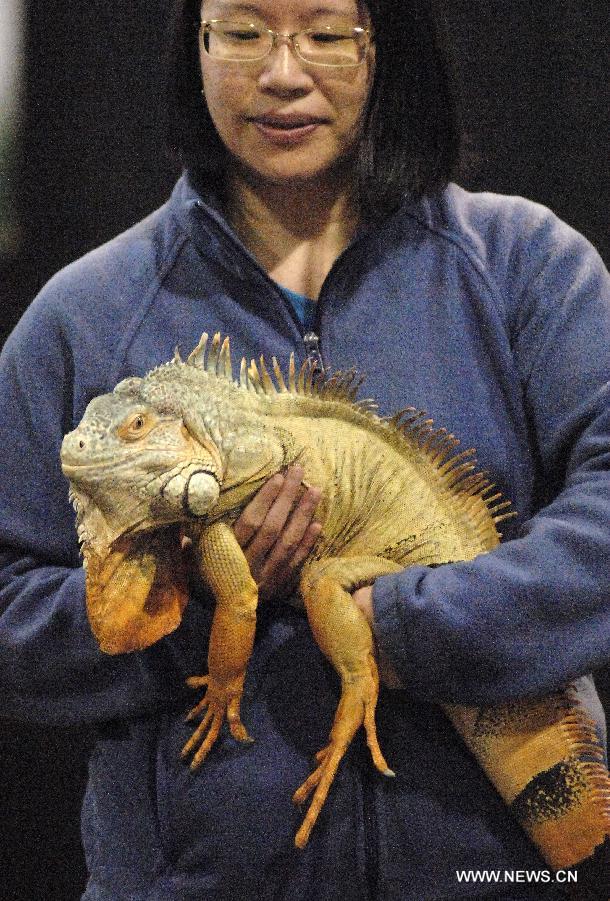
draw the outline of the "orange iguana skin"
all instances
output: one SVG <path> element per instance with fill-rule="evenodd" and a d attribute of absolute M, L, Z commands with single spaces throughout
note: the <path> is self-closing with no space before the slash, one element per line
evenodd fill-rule
<path fill-rule="evenodd" d="M 236 740 L 251 740 L 240 718 L 240 699 L 256 626 L 257 588 L 230 525 L 265 480 L 297 459 L 304 467 L 305 481 L 323 490 L 317 515 L 322 525 L 321 536 L 301 572 L 300 591 L 315 640 L 341 677 L 341 696 L 327 746 L 318 753 L 316 769 L 293 796 L 298 804 L 314 796 L 294 843 L 305 846 L 349 742 L 363 725 L 374 764 L 384 776 L 393 776 L 377 741 L 374 716 L 379 684 L 370 627 L 350 597 L 355 588 L 410 565 L 468 560 L 497 546 L 500 537 L 495 527 L 509 507 L 476 468 L 472 450 L 455 454 L 457 440 L 411 408 L 388 420 L 377 417 L 370 402 L 356 402 L 357 381 L 353 372 L 319 379 L 305 366 L 297 376 L 292 360 L 287 385 L 274 359 L 275 381 L 269 376 L 264 361 L 241 366 L 240 384 L 233 382 L 228 340 L 203 338 L 184 363 L 178 356 L 141 379 L 129 379 L 90 404 L 79 427 L 64 439 L 61 464 L 70 480 L 87 574 L 87 603 L 92 627 L 104 651 L 118 653 L 146 647 L 176 627 L 187 599 L 185 573 L 180 569 L 179 527 L 192 536 L 203 576 L 217 598 L 206 675 L 188 680 L 206 692 L 189 716 L 202 719 L 182 751 L 196 770 L 213 746 L 225 719 Z M 551 866 L 564 869 L 609 851 L 610 839 L 610 780 L 593 724 L 571 687 L 548 698 L 483 709 L 445 705 L 446 713 Z"/>

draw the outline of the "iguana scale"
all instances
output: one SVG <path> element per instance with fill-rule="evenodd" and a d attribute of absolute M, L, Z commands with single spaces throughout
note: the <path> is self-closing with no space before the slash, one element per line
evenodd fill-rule
<path fill-rule="evenodd" d="M 61 464 L 70 482 L 86 570 L 88 615 L 101 649 L 112 654 L 145 648 L 177 627 L 187 600 L 187 579 L 181 563 L 180 535 L 193 537 L 201 570 L 216 599 L 206 676 L 190 678 L 190 686 L 206 688 L 190 717 L 203 717 L 182 752 L 196 770 L 212 747 L 226 718 L 232 735 L 241 742 L 250 740 L 240 717 L 240 700 L 256 624 L 257 588 L 230 526 L 264 481 L 297 460 L 304 468 L 304 480 L 323 489 L 317 517 L 323 525 L 319 540 L 302 568 L 300 590 L 314 638 L 341 678 L 341 696 L 327 746 L 317 754 L 317 767 L 293 797 L 299 803 L 314 795 L 294 843 L 304 848 L 349 742 L 362 724 L 375 766 L 385 776 L 393 775 L 378 745 L 374 717 L 379 685 L 371 630 L 349 594 L 358 587 L 411 565 L 465 561 L 494 548 L 501 539 L 495 526 L 511 512 L 484 474 L 477 472 L 474 451 L 456 452 L 458 440 L 411 407 L 386 420 L 377 415 L 371 402 L 355 400 L 359 382 L 354 372 L 319 377 L 305 364 L 297 374 L 291 358 L 287 384 L 274 357 L 272 379 L 262 358 L 259 364 L 242 361 L 239 383 L 233 380 L 228 339 L 203 337 L 185 362 L 178 355 L 141 378 L 129 378 L 90 403 L 79 426 L 64 439 Z M 445 711 L 467 745 L 548 862 L 555 870 L 576 867 L 593 858 L 600 873 L 610 860 L 610 780 L 594 725 L 570 686 L 546 698 L 482 708 L 443 705 Z"/>

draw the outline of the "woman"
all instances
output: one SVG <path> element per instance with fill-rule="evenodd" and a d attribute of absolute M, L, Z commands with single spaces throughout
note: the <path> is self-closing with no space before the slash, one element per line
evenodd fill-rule
<path fill-rule="evenodd" d="M 2 503 L 2 681 L 5 712 L 35 721 L 93 723 L 98 729 L 83 812 L 83 837 L 90 874 L 85 899 L 340 899 L 558 898 L 553 882 L 476 883 L 461 871 L 541 871 L 545 866 L 437 708 L 435 703 L 485 704 L 552 690 L 610 660 L 608 389 L 610 311 L 608 275 L 591 245 L 544 209 L 517 198 L 472 195 L 446 183 L 458 149 L 447 79 L 430 4 L 424 0 L 248 0 L 178 3 L 173 61 L 172 141 L 188 169 L 166 205 L 138 226 L 56 275 L 25 315 L 2 354 L 0 427 L 6 462 Z M 264 593 L 277 601 L 263 604 L 241 712 L 256 743 L 244 750 L 224 735 L 195 776 L 178 759 L 190 730 L 184 677 L 204 670 L 212 605 L 196 586 L 179 630 L 145 652 L 110 659 L 98 651 L 84 615 L 84 579 L 58 452 L 63 434 L 74 427 L 90 398 L 196 344 L 202 331 L 230 333 L 235 355 L 318 356 L 332 370 L 356 366 L 367 375 L 367 390 L 387 413 L 414 403 L 478 450 L 479 461 L 521 514 L 501 548 L 469 564 L 413 568 L 358 592 L 356 600 L 371 620 L 379 649 L 404 689 L 382 692 L 377 715 L 380 743 L 397 776 L 390 784 L 374 771 L 362 742 L 353 742 L 305 851 L 294 850 L 293 837 L 302 817 L 289 798 L 310 772 L 312 755 L 324 744 L 336 704 L 338 683 L 313 642 L 303 614 L 277 599 L 315 539 L 315 489 L 298 498 L 299 469 L 265 486 L 235 527 Z"/>

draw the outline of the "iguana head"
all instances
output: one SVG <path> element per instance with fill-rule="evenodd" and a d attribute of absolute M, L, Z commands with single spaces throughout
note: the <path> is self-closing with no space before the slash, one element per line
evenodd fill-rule
<path fill-rule="evenodd" d="M 177 353 L 174 360 L 157 367 L 142 378 L 127 378 L 111 392 L 91 400 L 78 427 L 64 438 L 61 454 L 62 469 L 70 481 L 71 494 L 77 513 L 77 526 L 87 573 L 87 603 L 90 622 L 102 649 L 112 654 L 146 647 L 178 626 L 187 598 L 186 576 L 181 565 L 180 531 L 182 524 L 238 512 L 266 478 L 294 460 L 298 451 L 258 414 L 276 392 L 264 367 L 259 371 L 242 360 L 239 385 L 233 381 L 228 338 L 216 334 L 210 343 L 205 333 L 184 362 Z M 291 365 L 290 388 L 295 389 L 294 361 Z"/>
<path fill-rule="evenodd" d="M 222 453 L 209 434 L 189 429 L 178 404 L 173 408 L 152 403 L 144 391 L 138 391 L 140 379 L 131 379 L 118 385 L 113 393 L 100 396 L 91 401 L 79 426 L 64 438 L 61 453 L 62 469 L 70 481 L 78 516 L 79 538 L 99 550 L 111 545 L 118 537 L 205 515 L 218 500 L 223 471 Z M 94 529 L 88 520 L 95 514 Z"/>
<path fill-rule="evenodd" d="M 180 545 L 180 525 L 206 515 L 218 501 L 223 475 L 223 450 L 211 435 L 215 414 L 212 409 L 210 428 L 206 428 L 206 414 L 188 412 L 189 393 L 177 372 L 164 371 L 157 378 L 129 379 L 119 384 L 112 393 L 92 399 L 78 427 L 64 438 L 61 453 L 62 468 L 71 485 L 71 496 L 77 512 L 77 526 L 87 572 L 87 604 L 91 625 L 102 649 L 112 654 L 146 647 L 178 626 L 188 596 Z"/>

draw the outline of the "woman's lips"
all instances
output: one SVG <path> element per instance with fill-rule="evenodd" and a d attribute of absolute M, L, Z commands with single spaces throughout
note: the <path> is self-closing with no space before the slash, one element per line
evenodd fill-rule
<path fill-rule="evenodd" d="M 258 117 L 251 120 L 259 132 L 266 138 L 276 144 L 285 145 L 296 144 L 308 138 L 320 125 L 325 124 L 323 119 L 304 118 Z"/>

